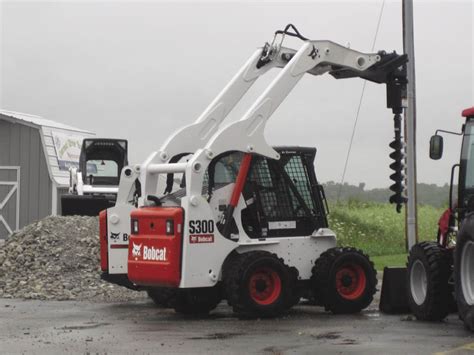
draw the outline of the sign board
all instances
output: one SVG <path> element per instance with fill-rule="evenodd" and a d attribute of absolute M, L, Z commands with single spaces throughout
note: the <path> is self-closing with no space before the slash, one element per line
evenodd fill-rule
<path fill-rule="evenodd" d="M 79 160 L 82 143 L 84 137 L 82 136 L 53 131 L 52 134 L 54 145 L 56 152 L 58 161 L 59 169 L 67 171 L 70 167 L 79 167 Z"/>

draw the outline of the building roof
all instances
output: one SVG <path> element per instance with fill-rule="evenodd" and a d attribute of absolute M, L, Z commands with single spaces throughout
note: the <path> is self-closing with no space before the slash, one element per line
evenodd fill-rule
<path fill-rule="evenodd" d="M 34 115 L 4 110 L 0 110 L 0 120 L 6 120 L 13 123 L 26 125 L 32 127 L 37 128 L 40 134 L 41 139 L 49 173 L 51 180 L 60 187 L 64 188 L 69 186 L 69 172 L 67 166 L 64 166 L 64 163 L 71 163 L 77 165 L 79 164 L 79 154 L 83 139 L 87 137 L 93 137 L 95 133 L 63 124 Z M 73 156 L 65 159 L 57 148 L 55 141 L 62 141 L 72 141 L 77 144 L 71 144 L 76 147 L 76 151 Z"/>
<path fill-rule="evenodd" d="M 5 110 L 0 110 L 0 115 L 9 117 L 15 120 L 21 121 L 28 124 L 40 127 L 48 127 L 66 130 L 85 133 L 92 134 L 92 132 L 74 127 L 57 122 L 40 117 L 40 116 L 23 113 Z"/>

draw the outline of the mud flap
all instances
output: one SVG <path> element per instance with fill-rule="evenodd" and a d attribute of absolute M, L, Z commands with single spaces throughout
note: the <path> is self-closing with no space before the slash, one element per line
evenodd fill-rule
<path fill-rule="evenodd" d="M 102 196 L 82 195 L 72 195 L 69 194 L 61 196 L 61 215 L 64 216 L 78 215 L 83 216 L 98 216 L 100 211 L 106 209 L 115 205 L 115 198 L 110 198 Z"/>
<path fill-rule="evenodd" d="M 136 291 L 140 291 L 144 289 L 132 283 L 128 278 L 126 274 L 110 274 L 106 272 L 103 272 L 100 276 L 101 279 L 110 283 L 125 287 L 132 290 Z"/>
<path fill-rule="evenodd" d="M 399 267 L 386 267 L 384 268 L 382 288 L 379 308 L 381 312 L 389 314 L 397 314 L 410 313 L 410 310 L 408 302 L 407 287 L 407 268 Z"/>

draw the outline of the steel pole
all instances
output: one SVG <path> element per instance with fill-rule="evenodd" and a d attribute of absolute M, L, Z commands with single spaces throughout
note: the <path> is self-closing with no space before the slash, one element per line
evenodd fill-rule
<path fill-rule="evenodd" d="M 408 200 L 406 204 L 405 215 L 406 216 L 405 231 L 407 246 L 408 251 L 418 241 L 417 220 L 417 200 L 416 187 L 417 183 L 416 164 L 416 92 L 414 42 L 414 29 L 413 0 L 403 0 L 403 33 L 404 53 L 407 54 L 409 60 L 407 64 L 407 77 L 408 81 L 407 88 L 407 107 L 405 110 L 405 128 L 406 158 L 406 168 L 405 181 Z"/>

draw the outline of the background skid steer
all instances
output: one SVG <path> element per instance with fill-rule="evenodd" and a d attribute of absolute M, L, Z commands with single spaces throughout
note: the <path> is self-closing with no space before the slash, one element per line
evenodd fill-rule
<path fill-rule="evenodd" d="M 92 139 L 84 139 L 81 150 L 79 164 L 79 168 L 70 168 L 70 180 L 69 193 L 65 195 L 61 196 L 61 215 L 75 215 L 98 216 L 100 211 L 110 207 L 114 206 L 118 190 L 121 169 L 128 164 L 127 153 L 127 140 L 97 138 Z"/>
<path fill-rule="evenodd" d="M 166 295 L 166 304 L 183 313 L 207 313 L 225 298 L 237 313 L 253 316 L 277 316 L 297 303 L 302 295 L 313 298 L 327 309 L 335 313 L 351 313 L 366 308 L 372 300 L 377 282 L 373 265 L 363 252 L 350 248 L 336 247 L 336 235 L 327 227 L 327 208 L 322 187 L 318 184 L 313 165 L 316 152 L 314 148 L 268 146 L 264 137 L 264 128 L 269 118 L 305 73 L 317 76 L 328 73 L 337 79 L 357 77 L 387 85 L 387 105 L 395 115 L 396 141 L 402 140 L 399 131 L 406 80 L 405 68 L 406 56 L 382 52 L 367 55 L 329 41 L 313 41 L 305 38 L 290 24 L 282 31 L 277 31 L 272 42 L 257 50 L 194 124 L 185 127 L 174 134 L 140 166 L 123 169 L 116 206 L 101 212 L 101 240 L 103 277 L 113 282 L 148 289 L 151 296 Z M 224 127 L 219 125 L 258 77 L 272 68 L 282 68 L 278 75 L 240 120 Z M 304 43 L 297 51 L 283 46 L 285 36 L 297 37 Z M 399 205 L 405 201 L 398 189 L 391 201 Z M 167 181 L 164 194 L 158 183 L 160 175 L 167 175 Z M 136 179 L 141 181 L 140 189 L 136 190 Z M 174 182 L 181 178 L 180 189 Z M 132 196 L 140 196 L 134 204 Z M 117 241 L 113 236 L 125 236 Z"/>

